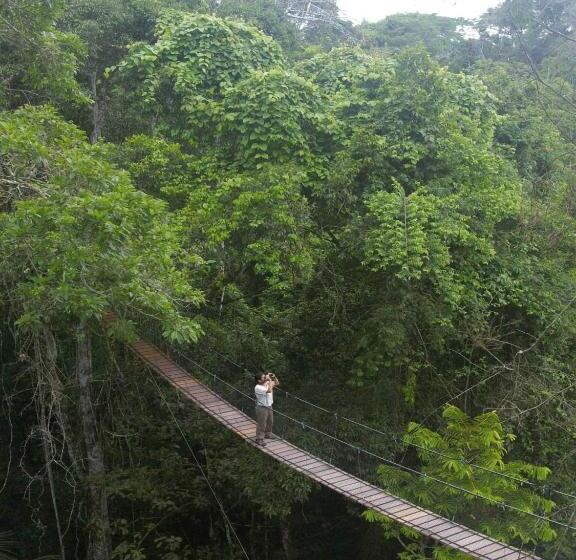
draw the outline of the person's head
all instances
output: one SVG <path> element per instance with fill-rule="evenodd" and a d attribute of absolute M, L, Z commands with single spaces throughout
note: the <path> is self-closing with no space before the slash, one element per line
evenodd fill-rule
<path fill-rule="evenodd" d="M 261 384 L 265 383 L 268 379 L 267 374 L 263 373 L 259 374 L 257 374 L 253 377 L 255 377 L 255 381 L 257 384 Z"/>

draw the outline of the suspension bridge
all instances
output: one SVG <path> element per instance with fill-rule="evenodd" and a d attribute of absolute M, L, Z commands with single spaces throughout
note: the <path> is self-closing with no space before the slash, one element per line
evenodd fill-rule
<path fill-rule="evenodd" d="M 391 494 L 380 488 L 321 459 L 284 439 L 275 437 L 266 447 L 256 447 L 262 452 L 322 485 L 363 506 L 374 510 L 389 518 L 426 536 L 438 543 L 481 560 L 542 560 L 540 557 L 496 540 Z M 184 396 L 220 423 L 250 444 L 255 445 L 256 424 L 254 420 L 197 379 L 151 342 L 139 339 L 129 344 L 131 351 Z"/>

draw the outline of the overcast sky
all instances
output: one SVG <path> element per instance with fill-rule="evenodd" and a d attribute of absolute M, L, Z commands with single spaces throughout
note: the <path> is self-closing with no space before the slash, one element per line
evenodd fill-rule
<path fill-rule="evenodd" d="M 416 12 L 425 13 L 434 13 L 445 16 L 473 18 L 477 17 L 483 13 L 489 8 L 498 5 L 501 0 L 337 0 L 341 10 L 347 18 L 357 23 L 363 20 L 377 21 L 391 14 Z"/>

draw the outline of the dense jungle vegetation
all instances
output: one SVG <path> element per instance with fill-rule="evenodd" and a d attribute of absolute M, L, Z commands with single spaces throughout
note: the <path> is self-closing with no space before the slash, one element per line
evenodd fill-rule
<path fill-rule="evenodd" d="M 276 463 L 228 432 L 157 379 L 125 349 L 140 331 L 182 358 L 191 372 L 208 383 L 211 373 L 249 394 L 253 389 L 252 373 L 273 370 L 289 393 L 277 392 L 275 409 L 301 420 L 305 426 L 277 415 L 276 430 L 322 457 L 378 482 L 385 489 L 548 560 L 576 559 L 576 0 L 506 0 L 475 22 L 409 13 L 355 26 L 339 18 L 335 3 L 324 3 L 326 18 L 294 19 L 283 0 L 0 0 L 0 560 L 43 558 L 113 560 L 253 559 L 463 560 L 465 557 L 359 507 Z M 309 425 L 352 443 L 348 448 L 311 430 Z M 343 416 L 373 427 L 372 431 L 342 420 Z M 212 377 L 218 391 L 230 387 Z M 117 322 L 101 319 L 114 310 Z"/>

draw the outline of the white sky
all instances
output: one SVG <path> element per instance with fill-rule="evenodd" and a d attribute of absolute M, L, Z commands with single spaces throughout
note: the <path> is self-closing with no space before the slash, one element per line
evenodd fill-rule
<path fill-rule="evenodd" d="M 360 23 L 362 20 L 377 21 L 391 14 L 420 12 L 421 13 L 434 13 L 445 16 L 456 17 L 477 18 L 489 8 L 496 6 L 502 0 L 338 0 L 338 4 L 344 16 L 356 23 Z"/>

